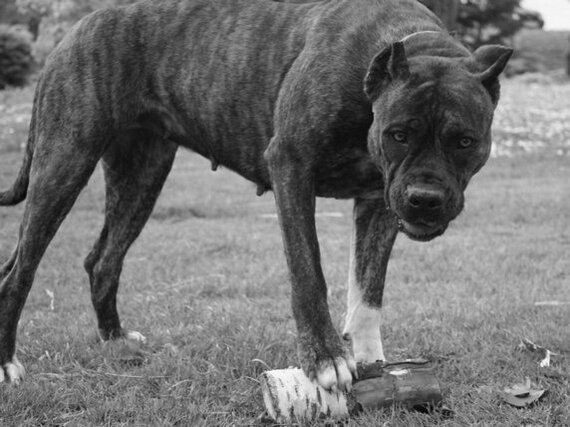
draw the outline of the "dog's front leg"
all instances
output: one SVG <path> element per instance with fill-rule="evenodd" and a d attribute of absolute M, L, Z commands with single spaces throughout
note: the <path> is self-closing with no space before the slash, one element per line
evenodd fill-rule
<path fill-rule="evenodd" d="M 348 305 L 343 337 L 352 342 L 353 353 L 357 362 L 371 362 L 385 359 L 381 338 L 380 327 L 381 315 L 380 310 L 388 261 L 394 241 L 398 231 L 397 222 L 392 212 L 387 210 L 384 200 L 380 199 L 355 199 L 353 215 L 354 221 L 349 268 L 348 289 Z"/>
<path fill-rule="evenodd" d="M 320 262 L 320 255 L 315 224 L 315 191 L 311 172 L 298 158 L 294 159 L 280 149 L 274 140 L 274 146 L 269 149 L 266 155 L 268 161 L 284 243 L 284 247 L 292 285 L 292 307 L 298 334 L 298 353 L 301 365 L 310 378 L 317 380 L 320 385 L 327 389 L 349 390 L 352 382 L 352 374 L 356 369 L 355 362 L 341 340 L 332 323 L 327 302 L 327 290 Z"/>

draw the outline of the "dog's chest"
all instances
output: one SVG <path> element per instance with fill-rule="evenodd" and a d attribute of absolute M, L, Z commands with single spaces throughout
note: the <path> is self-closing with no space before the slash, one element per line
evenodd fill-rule
<path fill-rule="evenodd" d="M 367 151 L 360 148 L 348 148 L 335 153 L 328 153 L 322 157 L 317 164 L 315 169 L 316 179 L 316 195 L 323 197 L 332 197 L 341 199 L 359 197 L 367 197 L 374 193 L 381 193 L 383 189 L 383 180 L 381 172 L 373 162 Z"/>

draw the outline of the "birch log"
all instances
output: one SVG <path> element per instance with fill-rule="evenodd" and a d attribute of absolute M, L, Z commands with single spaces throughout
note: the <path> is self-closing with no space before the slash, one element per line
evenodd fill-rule
<path fill-rule="evenodd" d="M 283 424 L 302 423 L 320 418 L 341 419 L 363 409 L 375 410 L 398 403 L 408 407 L 435 405 L 441 403 L 442 398 L 439 384 L 428 361 L 419 359 L 387 364 L 381 362 L 358 365 L 359 380 L 354 383 L 352 393 L 348 395 L 338 392 L 332 392 L 324 389 L 315 382 L 309 380 L 301 369 L 295 368 L 265 371 L 261 376 L 261 384 L 264 401 L 268 414 L 275 422 Z"/>
<path fill-rule="evenodd" d="M 346 396 L 342 393 L 328 391 L 309 379 L 300 368 L 296 368 L 266 371 L 261 376 L 261 385 L 265 405 L 270 417 L 278 423 L 289 423 L 306 420 L 313 420 L 320 417 L 343 418 L 349 415 Z"/>

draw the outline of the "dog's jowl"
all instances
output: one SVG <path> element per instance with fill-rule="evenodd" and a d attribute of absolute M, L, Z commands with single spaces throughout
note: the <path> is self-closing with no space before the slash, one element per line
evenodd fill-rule
<path fill-rule="evenodd" d="M 27 198 L 16 249 L 0 269 L 0 381 L 19 382 L 25 371 L 15 356 L 17 324 L 38 265 L 48 245 L 99 161 L 104 167 L 106 190 L 105 224 L 85 262 L 100 334 L 104 340 L 119 338 L 143 339 L 142 335 L 122 329 L 115 302 L 123 259 L 147 220 L 169 172 L 178 146 L 188 148 L 238 173 L 275 196 L 292 288 L 292 306 L 298 334 L 298 353 L 301 367 L 327 389 L 349 389 L 357 361 L 373 361 L 384 357 L 380 333 L 380 312 L 387 262 L 399 229 L 414 240 L 426 241 L 442 234 L 464 205 L 463 193 L 472 175 L 482 167 L 490 153 L 492 116 L 499 97 L 498 78 L 512 51 L 500 46 L 485 46 L 472 53 L 443 30 L 438 19 L 416 0 L 331 0 L 295 5 L 264 0 L 147 0 L 125 7 L 98 11 L 80 21 L 50 55 L 37 85 L 24 163 L 11 189 L 0 193 L 0 205 L 14 205 Z M 354 213 L 347 316 L 342 339 L 331 321 L 315 226 L 315 200 L 316 196 L 354 199 Z"/>

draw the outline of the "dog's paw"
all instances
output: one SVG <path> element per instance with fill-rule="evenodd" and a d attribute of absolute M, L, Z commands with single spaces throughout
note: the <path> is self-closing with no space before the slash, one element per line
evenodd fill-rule
<path fill-rule="evenodd" d="M 383 348 L 381 337 L 379 333 L 368 334 L 359 332 L 353 333 L 344 331 L 343 338 L 346 341 L 352 349 L 354 357 L 357 363 L 363 362 L 364 363 L 369 363 L 379 361 L 385 361 L 386 359 Z"/>
<path fill-rule="evenodd" d="M 13 384 L 18 384 L 23 378 L 25 374 L 25 370 L 22 364 L 18 360 L 15 355 L 10 362 L 3 364 L 0 370 L 0 383 L 9 382 Z"/>
<path fill-rule="evenodd" d="M 111 331 L 107 331 L 99 330 L 99 337 L 102 342 L 109 341 L 121 339 L 125 339 L 131 341 L 140 343 L 145 344 L 147 340 L 145 336 L 136 331 L 128 330 L 122 329 L 116 329 Z"/>
<path fill-rule="evenodd" d="M 353 304 L 349 308 L 345 326 L 343 333 L 343 338 L 352 350 L 356 362 L 374 362 L 379 360 L 384 361 L 385 357 L 382 343 L 382 339 L 380 330 L 381 316 L 380 310 L 358 302 L 357 304 Z"/>
<path fill-rule="evenodd" d="M 350 392 L 352 387 L 353 372 L 356 370 L 356 364 L 352 358 L 336 357 L 334 360 L 328 359 L 317 362 L 316 373 L 316 379 L 319 385 L 328 390 L 334 391 L 338 390 Z"/>
<path fill-rule="evenodd" d="M 319 343 L 315 341 L 309 342 L 305 339 L 300 341 L 298 349 L 300 362 L 303 369 L 310 379 L 317 381 L 319 385 L 328 390 L 351 391 L 353 376 L 356 377 L 356 363 L 350 353 L 342 344 L 339 338 L 335 335 L 335 339 L 329 338 L 326 343 Z"/>
<path fill-rule="evenodd" d="M 141 344 L 145 344 L 147 340 L 145 336 L 140 333 L 136 331 L 125 331 L 125 339 L 141 343 Z"/>
<path fill-rule="evenodd" d="M 385 361 L 386 359 L 383 349 L 381 340 L 374 339 L 376 340 L 365 341 L 357 340 L 353 346 L 354 357 L 356 361 L 359 362 L 369 363 L 379 361 Z"/>

